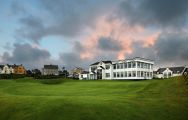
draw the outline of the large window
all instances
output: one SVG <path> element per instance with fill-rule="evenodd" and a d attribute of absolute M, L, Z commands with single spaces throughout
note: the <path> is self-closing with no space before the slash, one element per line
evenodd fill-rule
<path fill-rule="evenodd" d="M 136 77 L 136 71 L 133 71 L 133 77 Z"/>
<path fill-rule="evenodd" d="M 132 62 L 133 66 L 131 67 L 135 68 L 136 66 L 136 62 Z"/>
<path fill-rule="evenodd" d="M 116 72 L 114 72 L 113 75 L 114 78 L 118 77 L 116 76 Z"/>
<path fill-rule="evenodd" d="M 140 62 L 137 62 L 137 68 L 138 68 L 142 67 L 140 66 Z"/>
<path fill-rule="evenodd" d="M 106 73 L 106 78 L 109 78 L 110 77 L 110 73 Z"/>
<path fill-rule="evenodd" d="M 141 77 L 144 77 L 144 73 L 145 72 L 141 71 Z"/>
<path fill-rule="evenodd" d="M 131 62 L 128 62 L 128 68 L 131 68 Z"/>
<path fill-rule="evenodd" d="M 120 69 L 123 69 L 123 63 L 120 63 Z"/>
<path fill-rule="evenodd" d="M 127 71 L 125 71 L 125 77 L 127 77 Z"/>
<path fill-rule="evenodd" d="M 141 61 L 140 65 L 142 69 L 143 67 L 143 63 Z"/>
<path fill-rule="evenodd" d="M 105 66 L 107 70 L 110 69 L 110 65 L 107 65 Z"/>
<path fill-rule="evenodd" d="M 120 69 L 120 65 L 121 64 L 117 63 L 117 69 Z"/>
<path fill-rule="evenodd" d="M 147 72 L 147 77 L 149 77 L 149 72 Z"/>
<path fill-rule="evenodd" d="M 127 63 L 125 61 L 124 66 L 124 68 L 127 68 Z"/>
<path fill-rule="evenodd" d="M 118 71 L 117 73 L 117 77 L 120 77 L 120 73 Z"/>
<path fill-rule="evenodd" d="M 123 72 L 121 72 L 121 77 L 124 77 Z"/>
<path fill-rule="evenodd" d="M 137 71 L 137 77 L 142 77 L 140 75 L 140 71 Z"/>
<path fill-rule="evenodd" d="M 128 71 L 128 77 L 131 77 L 131 71 Z"/>
<path fill-rule="evenodd" d="M 116 64 L 113 64 L 113 69 L 116 69 Z"/>

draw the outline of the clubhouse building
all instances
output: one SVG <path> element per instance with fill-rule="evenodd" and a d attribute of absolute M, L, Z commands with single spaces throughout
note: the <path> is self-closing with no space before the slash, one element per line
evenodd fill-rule
<path fill-rule="evenodd" d="M 154 61 L 152 60 L 147 59 L 143 58 L 135 57 L 137 58 L 123 60 L 113 61 L 102 61 L 94 63 L 89 66 L 89 79 L 101 79 L 114 80 L 139 79 L 152 79 L 153 77 L 153 69 Z"/>

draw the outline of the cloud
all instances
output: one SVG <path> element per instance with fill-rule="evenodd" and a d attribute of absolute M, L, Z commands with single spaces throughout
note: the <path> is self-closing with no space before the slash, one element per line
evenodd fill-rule
<path fill-rule="evenodd" d="M 45 32 L 46 30 L 44 29 L 46 29 L 44 25 L 43 26 L 43 21 L 39 18 L 32 16 L 26 16 L 28 17 L 20 18 L 19 21 L 22 25 L 19 29 L 16 30 L 16 35 L 17 39 L 25 39 L 35 41 L 33 42 L 38 43 L 39 39 L 40 41 L 42 37 L 46 34 Z"/>
<path fill-rule="evenodd" d="M 55 1 L 47 0 L 38 0 L 38 5 L 40 2 L 40 11 L 42 11 L 43 16 L 41 15 L 30 13 L 28 12 L 27 14 L 20 18 L 21 27 L 16 31 L 17 35 L 24 39 L 28 39 L 33 41 L 36 42 L 40 41 L 43 37 L 50 36 L 62 36 L 72 38 L 78 36 L 83 33 L 89 28 L 93 28 L 98 17 L 101 16 L 106 13 L 110 12 L 109 10 L 113 7 L 114 3 L 117 3 L 112 1 L 114 0 L 94 0 L 96 1 L 90 0 L 71 0 L 67 1 L 63 0 L 53 0 Z M 19 9 L 16 11 L 19 11 L 21 5 L 18 7 L 14 4 L 15 7 Z"/>
<path fill-rule="evenodd" d="M 112 40 L 114 39 L 107 37 L 109 38 L 101 37 L 100 39 L 99 37 L 98 44 L 99 49 L 106 51 L 121 51 L 119 50 L 123 49 L 121 45 L 117 40 Z"/>
<path fill-rule="evenodd" d="M 149 31 L 151 30 L 138 25 L 132 26 L 128 24 L 124 24 L 121 20 L 116 18 L 114 19 L 109 19 L 109 16 L 104 16 L 99 18 L 98 19 L 95 29 L 84 38 L 83 37 L 83 42 L 81 43 L 85 50 L 86 51 L 81 52 L 81 58 L 83 59 L 87 58 L 89 59 L 93 59 L 102 53 L 107 54 L 116 54 L 116 59 L 125 59 L 128 55 L 132 53 L 133 49 L 132 44 L 135 42 L 142 42 L 144 47 L 152 46 L 154 45 L 156 40 L 160 33 L 161 32 L 157 30 L 153 31 Z"/>
<path fill-rule="evenodd" d="M 178 61 L 184 63 L 182 62 L 188 61 L 188 46 L 187 48 L 188 42 L 188 37 L 187 32 L 173 32 L 171 33 L 165 33 L 161 34 L 161 35 L 157 41 L 156 40 L 155 48 L 157 51 L 157 55 L 161 61 L 168 62 L 173 62 Z"/>
<path fill-rule="evenodd" d="M 10 53 L 5 52 L 2 57 L 3 58 L 3 62 L 5 62 L 11 64 L 25 64 L 26 66 L 34 68 L 34 67 L 39 68 L 40 68 L 44 65 L 43 64 L 51 62 L 49 61 L 50 59 L 50 53 L 48 51 L 35 47 L 34 47 L 29 44 L 14 44 L 14 49 L 12 55 L 8 54 Z"/>
<path fill-rule="evenodd" d="M 181 27 L 187 24 L 188 7 L 188 1 L 186 0 L 139 0 L 141 1 L 134 0 L 130 0 L 132 1 L 126 0 L 128 1 L 123 1 L 120 6 L 120 16 L 122 16 L 132 24 L 139 24 L 153 26 L 153 25 L 163 27 Z"/>

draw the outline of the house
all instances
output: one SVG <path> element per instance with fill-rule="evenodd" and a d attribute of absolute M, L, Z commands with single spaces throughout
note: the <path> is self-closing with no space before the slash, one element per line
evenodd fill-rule
<path fill-rule="evenodd" d="M 43 71 L 43 75 L 59 75 L 58 69 L 58 65 L 44 65 Z"/>
<path fill-rule="evenodd" d="M 1 75 L 4 65 L 0 65 L 0 73 Z"/>
<path fill-rule="evenodd" d="M 100 79 L 117 80 L 135 79 L 152 79 L 153 77 L 153 69 L 154 61 L 148 59 L 136 57 L 132 59 L 119 60 L 117 61 L 102 61 L 91 64 L 89 68 L 89 78 L 92 79 Z"/>
<path fill-rule="evenodd" d="M 157 78 L 166 78 L 178 76 L 184 75 L 182 74 L 186 71 L 186 67 L 185 66 L 181 66 L 179 67 L 172 67 L 160 68 L 156 71 L 154 73 L 154 77 Z"/>
<path fill-rule="evenodd" d="M 79 78 L 79 74 L 80 74 L 85 70 L 83 68 L 79 67 L 75 67 L 75 68 L 71 70 L 69 76 L 72 76 L 72 78 Z"/>
<path fill-rule="evenodd" d="M 14 74 L 26 74 L 26 70 L 24 66 L 22 64 L 20 65 L 15 65 L 15 64 L 12 66 L 14 70 Z"/>
<path fill-rule="evenodd" d="M 82 71 L 79 75 L 79 80 L 85 80 L 89 79 L 89 71 Z"/>
<path fill-rule="evenodd" d="M 13 65 L 5 64 L 7 65 L 4 65 L 2 70 L 1 73 L 2 74 L 10 74 L 14 73 Z"/>

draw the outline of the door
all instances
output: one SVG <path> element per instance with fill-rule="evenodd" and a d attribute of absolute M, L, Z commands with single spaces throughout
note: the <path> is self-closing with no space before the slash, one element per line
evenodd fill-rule
<path fill-rule="evenodd" d="M 97 72 L 97 79 L 102 79 L 102 69 L 98 69 Z"/>

